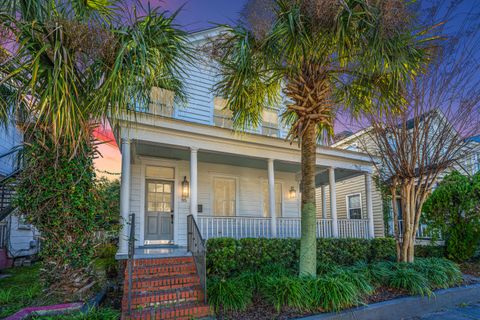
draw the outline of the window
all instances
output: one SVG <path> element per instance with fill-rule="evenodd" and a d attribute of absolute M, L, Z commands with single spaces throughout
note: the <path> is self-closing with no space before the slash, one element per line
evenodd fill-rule
<path fill-rule="evenodd" d="M 232 113 L 229 109 L 226 108 L 227 104 L 227 100 L 223 98 L 219 97 L 214 97 L 214 125 L 217 126 L 227 128 L 233 128 Z"/>
<path fill-rule="evenodd" d="M 282 187 L 281 183 L 275 183 L 275 208 L 277 218 L 282 216 Z M 266 217 L 270 217 L 269 193 L 268 188 L 268 183 L 264 181 L 263 186 L 263 216 Z"/>
<path fill-rule="evenodd" d="M 174 96 L 174 92 L 172 91 L 157 87 L 152 87 L 150 94 L 149 112 L 156 115 L 160 115 L 168 117 L 172 117 L 173 115 Z"/>
<path fill-rule="evenodd" d="M 172 182 L 150 181 L 147 184 L 147 212 L 172 212 L 172 192 L 173 194 L 172 186 Z"/>
<path fill-rule="evenodd" d="M 213 196 L 214 200 L 213 207 L 213 216 L 236 216 L 236 178 L 225 178 L 215 177 L 213 181 Z"/>
<path fill-rule="evenodd" d="M 167 167 L 151 166 L 147 166 L 146 168 L 145 175 L 147 178 L 164 179 L 174 179 L 174 168 Z"/>
<path fill-rule="evenodd" d="M 356 143 L 354 143 L 350 145 L 345 148 L 345 150 L 354 151 L 359 151 L 358 146 L 358 144 Z"/>
<path fill-rule="evenodd" d="M 262 116 L 263 121 L 262 128 L 262 134 L 269 136 L 271 136 L 278 137 L 279 133 L 279 128 L 278 124 L 279 124 L 278 114 L 277 110 L 272 109 L 270 110 L 264 110 Z"/>
<path fill-rule="evenodd" d="M 25 216 L 24 215 L 21 215 L 17 216 L 18 225 L 18 229 L 21 230 L 31 230 L 31 226 L 26 220 Z"/>
<path fill-rule="evenodd" d="M 362 219 L 361 198 L 360 194 L 353 194 L 355 195 L 351 195 L 347 196 L 347 208 L 350 220 L 351 219 Z"/>

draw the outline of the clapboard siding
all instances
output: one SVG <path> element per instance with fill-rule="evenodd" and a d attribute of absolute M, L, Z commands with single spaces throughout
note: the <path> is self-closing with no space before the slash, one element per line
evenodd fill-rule
<path fill-rule="evenodd" d="M 203 206 L 203 212 L 197 215 L 212 215 L 213 189 L 212 183 L 215 176 L 224 176 L 236 178 L 237 183 L 238 207 L 237 216 L 263 216 L 263 199 L 262 185 L 268 179 L 266 170 L 218 164 L 198 162 L 198 204 Z M 190 210 L 188 201 L 181 201 L 181 181 L 185 175 L 190 182 L 189 161 L 159 159 L 158 163 L 150 159 L 142 164 L 140 160 L 131 165 L 130 206 L 130 211 L 136 214 L 136 237 L 138 246 L 142 245 L 143 235 L 141 226 L 143 222 L 144 208 L 144 199 L 143 195 L 145 180 L 144 172 L 147 165 L 154 165 L 172 167 L 176 168 L 175 199 L 174 235 L 176 243 L 180 245 L 186 245 L 187 239 L 187 216 Z M 288 199 L 288 191 L 292 185 L 298 191 L 298 184 L 295 179 L 295 173 L 275 172 L 275 180 L 282 184 L 282 216 L 287 217 L 299 217 L 299 202 L 298 197 L 294 199 Z"/>
<path fill-rule="evenodd" d="M 350 195 L 360 193 L 362 202 L 362 218 L 367 220 L 366 201 L 365 176 L 359 176 L 353 178 L 341 181 L 336 183 L 337 215 L 338 219 L 347 219 L 347 196 Z M 374 221 L 375 237 L 384 237 L 383 211 L 381 194 L 373 184 L 372 189 L 372 200 Z M 321 188 L 316 188 L 316 200 L 317 216 L 322 218 L 322 199 Z M 326 186 L 327 200 L 326 198 L 327 208 L 326 217 L 331 219 L 330 206 L 330 193 L 329 186 Z"/>
<path fill-rule="evenodd" d="M 21 134 L 13 124 L 5 127 L 0 125 L 0 155 L 1 155 L 11 150 L 11 148 L 16 146 L 20 144 L 22 138 Z M 12 172 L 14 168 L 15 160 L 14 156 L 10 156 L 6 157 L 0 158 L 0 176 L 5 176 Z"/>

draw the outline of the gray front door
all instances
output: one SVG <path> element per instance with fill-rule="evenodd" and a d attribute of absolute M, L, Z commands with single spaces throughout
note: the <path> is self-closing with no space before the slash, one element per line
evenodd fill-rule
<path fill-rule="evenodd" d="M 170 181 L 156 180 L 146 180 L 146 208 L 145 231 L 145 240 L 151 243 L 167 243 L 173 241 L 174 191 L 174 183 Z"/>

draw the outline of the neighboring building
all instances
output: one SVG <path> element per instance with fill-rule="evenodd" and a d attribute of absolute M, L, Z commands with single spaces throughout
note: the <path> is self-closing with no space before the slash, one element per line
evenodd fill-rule
<path fill-rule="evenodd" d="M 0 269 L 6 267 L 11 266 L 15 259 L 21 263 L 25 258 L 37 253 L 39 246 L 37 232 L 33 226 L 24 222 L 23 218 L 19 215 L 17 211 L 10 207 L 13 193 L 13 186 L 15 183 L 15 173 L 18 168 L 18 152 L 14 152 L 14 148 L 19 146 L 22 142 L 22 133 L 12 124 L 5 127 L 0 127 Z"/>
<path fill-rule="evenodd" d="M 225 109 L 225 100 L 214 95 L 213 88 L 216 81 L 214 63 L 199 53 L 195 66 L 186 66 L 186 87 L 188 94 L 188 104 L 176 106 L 173 94 L 160 88 L 152 88 L 151 103 L 147 106 L 136 106 L 138 114 L 120 116 L 114 129 L 116 140 L 122 151 L 121 214 L 126 226 L 120 238 L 119 259 L 127 254 L 128 225 L 129 215 L 135 213 L 135 231 L 136 247 L 160 244 L 187 245 L 187 216 L 191 214 L 195 219 L 203 238 L 220 237 L 300 237 L 300 148 L 283 140 L 287 133 L 279 121 L 284 105 L 274 106 L 264 112 L 262 126 L 244 134 L 232 131 L 231 113 Z M 326 187 L 326 192 L 337 199 L 336 206 L 327 206 L 325 217 L 318 216 L 316 234 L 320 237 L 380 237 L 384 235 L 382 214 L 373 214 L 381 205 L 373 199 L 374 190 L 371 175 L 373 167 L 367 154 L 323 146 L 318 146 L 316 185 Z M 193 41 L 199 46 L 217 33 L 219 28 L 192 34 Z M 359 197 L 352 195 L 348 199 L 344 189 L 351 184 L 362 186 Z M 350 215 L 345 214 L 348 206 Z"/>
<path fill-rule="evenodd" d="M 369 149 L 372 153 L 376 145 L 371 141 L 372 137 L 369 134 L 370 127 L 354 133 L 347 131 L 342 132 L 336 136 L 335 142 L 331 147 L 354 151 L 362 151 L 367 152 Z M 468 151 L 465 158 L 454 165 L 452 169 L 457 170 L 463 174 L 471 175 L 480 171 L 480 136 L 469 137 Z M 361 197 L 362 193 L 365 188 L 360 179 L 350 181 L 341 188 L 337 187 L 337 199 L 339 194 L 345 197 L 345 201 L 339 212 L 339 217 L 344 217 L 350 211 L 347 203 L 352 201 L 352 197 Z M 375 187 L 372 193 L 373 213 L 375 217 L 384 216 L 384 212 L 382 196 L 381 192 Z M 389 233 L 393 235 L 393 222 L 391 204 L 387 203 L 388 218 L 388 225 Z M 417 233 L 417 239 L 428 239 L 426 232 L 426 225 L 421 224 Z M 317 191 L 317 211 L 322 213 L 322 190 L 320 187 Z M 439 121 L 443 121 L 446 119 L 439 112 Z M 401 211 L 400 199 L 397 199 L 397 206 Z M 446 172 L 439 177 L 437 183 L 441 181 L 442 177 L 449 172 Z M 326 199 L 327 204 L 329 203 L 328 194 L 327 192 Z M 362 211 L 365 206 L 362 202 Z M 400 227 L 402 222 L 399 216 Z M 375 219 L 376 222 L 380 219 Z"/>

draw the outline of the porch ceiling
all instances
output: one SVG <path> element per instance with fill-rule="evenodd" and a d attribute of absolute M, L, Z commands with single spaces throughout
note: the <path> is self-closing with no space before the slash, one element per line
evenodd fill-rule
<path fill-rule="evenodd" d="M 267 170 L 267 160 L 262 158 L 257 158 L 249 156 L 244 156 L 234 155 L 227 153 L 221 153 L 202 150 L 198 151 L 198 161 L 203 162 L 220 164 L 258 169 Z M 176 147 L 161 145 L 143 141 L 136 141 L 135 146 L 135 152 L 137 156 L 155 157 L 168 159 L 189 161 L 190 157 L 190 151 L 188 148 Z M 275 163 L 275 171 L 296 173 L 300 173 L 301 167 L 299 163 L 285 162 L 276 160 Z M 362 174 L 362 172 L 352 170 L 335 168 L 335 179 L 337 182 L 355 177 Z M 329 180 L 327 167 L 317 165 L 316 186 L 327 185 Z"/>

